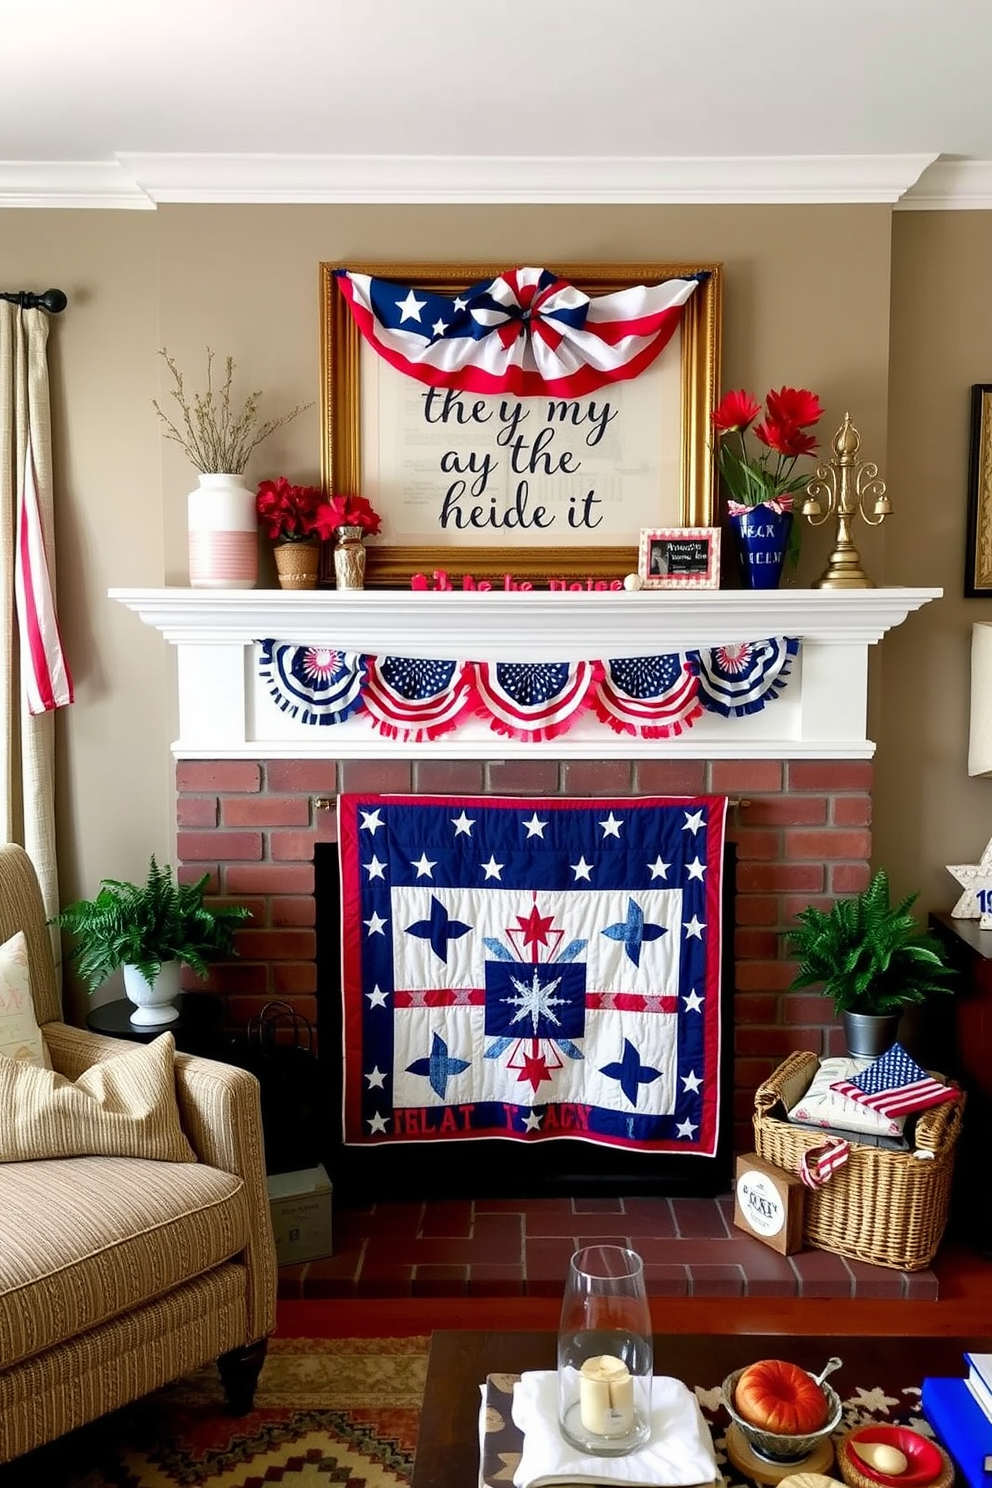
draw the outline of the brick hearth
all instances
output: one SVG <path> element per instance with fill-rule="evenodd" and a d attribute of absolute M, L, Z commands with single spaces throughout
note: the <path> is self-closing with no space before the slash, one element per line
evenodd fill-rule
<path fill-rule="evenodd" d="M 379 1203 L 367 1209 L 333 1209 L 333 1256 L 281 1269 L 279 1293 L 283 1299 L 406 1297 L 561 1297 L 570 1256 L 576 1248 L 595 1242 L 631 1245 L 644 1259 L 647 1289 L 651 1297 L 782 1297 L 935 1301 L 938 1294 L 938 1277 L 930 1270 L 905 1273 L 810 1249 L 784 1257 L 733 1227 L 731 1196 L 714 1199 L 557 1199 L 433 1202 L 418 1204 Z"/>
<path fill-rule="evenodd" d="M 206 987 L 225 999 L 229 1030 L 240 1033 L 270 998 L 286 999 L 313 1021 L 316 1017 L 313 844 L 335 838 L 334 799 L 338 790 L 460 795 L 478 794 L 622 797 L 633 794 L 725 794 L 737 801 L 728 815 L 728 836 L 737 846 L 734 1000 L 734 1150 L 750 1150 L 754 1090 L 794 1048 L 823 1055 L 843 1052 L 843 1039 L 828 998 L 787 990 L 793 975 L 783 934 L 807 903 L 828 907 L 833 897 L 862 890 L 869 880 L 872 765 L 868 760 L 750 759 L 539 759 L 259 759 L 180 760 L 177 765 L 177 853 L 184 881 L 210 871 L 212 893 L 249 905 L 254 918 L 238 935 L 239 960 L 213 967 Z"/>

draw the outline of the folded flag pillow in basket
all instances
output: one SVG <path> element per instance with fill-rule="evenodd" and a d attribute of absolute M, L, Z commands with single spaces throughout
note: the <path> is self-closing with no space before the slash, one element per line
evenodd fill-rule
<path fill-rule="evenodd" d="M 888 1117 L 905 1116 L 956 1098 L 957 1089 L 932 1076 L 913 1059 L 898 1041 L 891 1048 L 858 1074 L 833 1084 L 831 1088 L 848 1098 Z"/>

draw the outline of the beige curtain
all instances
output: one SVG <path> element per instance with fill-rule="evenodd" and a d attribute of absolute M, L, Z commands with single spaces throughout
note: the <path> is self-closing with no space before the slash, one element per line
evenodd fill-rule
<path fill-rule="evenodd" d="M 19 493 L 22 489 L 29 437 L 33 457 L 44 541 L 53 589 L 55 584 L 52 459 L 47 346 L 49 323 L 46 312 L 0 301 L 0 614 L 2 618 L 2 653 L 0 657 L 0 754 L 0 838 L 21 844 L 35 864 L 49 916 L 59 909 L 55 831 L 54 772 L 55 715 L 50 711 L 31 716 L 23 699 L 15 593 L 15 552 Z M 58 955 L 58 935 L 52 938 Z"/>

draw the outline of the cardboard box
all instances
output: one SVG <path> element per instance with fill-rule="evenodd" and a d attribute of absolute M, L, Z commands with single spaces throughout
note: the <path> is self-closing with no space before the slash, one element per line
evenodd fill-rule
<path fill-rule="evenodd" d="M 752 1152 L 738 1156 L 736 1166 L 734 1224 L 779 1253 L 785 1256 L 803 1248 L 803 1222 L 806 1190 L 799 1177 L 775 1166 Z"/>
<path fill-rule="evenodd" d="M 267 1182 L 278 1264 L 289 1265 L 332 1255 L 331 1184 L 323 1165 L 314 1168 L 270 1175 Z"/>

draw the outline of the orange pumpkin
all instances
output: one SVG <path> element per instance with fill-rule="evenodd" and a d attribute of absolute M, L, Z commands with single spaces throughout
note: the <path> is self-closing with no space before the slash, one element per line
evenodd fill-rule
<path fill-rule="evenodd" d="M 779 1435 L 802 1435 L 819 1430 L 826 1422 L 828 1411 L 827 1400 L 819 1384 L 804 1370 L 789 1361 L 766 1358 L 746 1368 L 739 1377 L 735 1392 L 735 1406 L 739 1415 L 748 1422 L 765 1430 Z"/>

